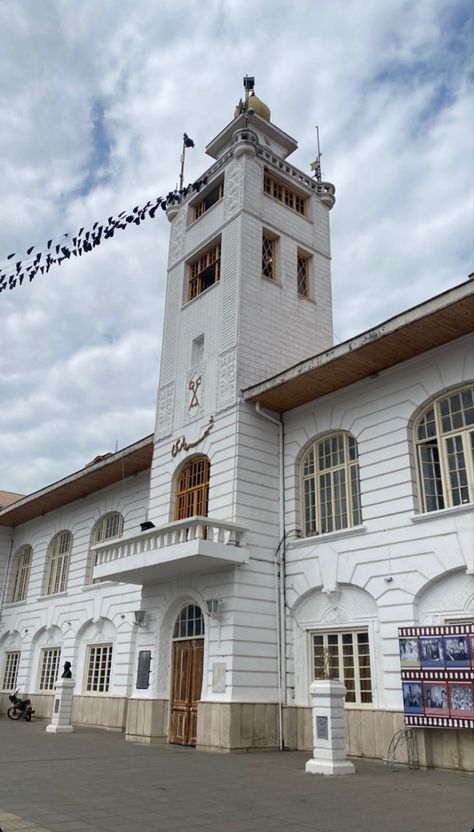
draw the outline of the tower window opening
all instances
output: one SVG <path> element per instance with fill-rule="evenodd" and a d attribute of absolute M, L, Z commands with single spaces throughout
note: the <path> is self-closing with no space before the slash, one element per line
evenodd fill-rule
<path fill-rule="evenodd" d="M 276 240 L 264 233 L 262 239 L 262 276 L 271 280 L 276 280 L 276 265 L 275 260 Z"/>
<path fill-rule="evenodd" d="M 206 212 L 215 204 L 223 198 L 224 192 L 224 181 L 223 179 L 214 187 L 197 203 L 193 206 L 192 221 L 194 221 Z"/>
<path fill-rule="evenodd" d="M 219 241 L 211 248 L 201 255 L 193 262 L 189 265 L 189 277 L 188 300 L 195 298 L 220 280 L 221 246 Z"/>
<path fill-rule="evenodd" d="M 310 295 L 310 258 L 306 255 L 298 251 L 297 258 L 297 289 L 298 295 L 308 298 Z"/>
<path fill-rule="evenodd" d="M 303 196 L 287 186 L 282 182 L 272 176 L 269 172 L 265 171 L 264 176 L 264 193 L 269 196 L 277 200 L 296 212 L 304 216 L 307 214 L 307 198 Z"/>

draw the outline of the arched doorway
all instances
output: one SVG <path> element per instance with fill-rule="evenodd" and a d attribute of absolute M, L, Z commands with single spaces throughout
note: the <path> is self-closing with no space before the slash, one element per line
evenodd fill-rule
<path fill-rule="evenodd" d="M 203 673 L 204 629 L 204 619 L 201 609 L 196 604 L 189 604 L 183 608 L 176 621 L 173 634 L 170 722 L 169 742 L 179 744 L 192 746 L 196 745 L 197 723 L 197 704 L 201 696 Z"/>

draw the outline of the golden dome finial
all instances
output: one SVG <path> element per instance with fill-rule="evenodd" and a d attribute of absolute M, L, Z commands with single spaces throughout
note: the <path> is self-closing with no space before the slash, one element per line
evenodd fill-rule
<path fill-rule="evenodd" d="M 254 77 L 246 75 L 243 80 L 243 83 L 245 91 L 245 100 L 240 99 L 240 100 L 234 112 L 234 118 L 237 118 L 240 114 L 248 112 L 251 115 L 252 111 L 269 122 L 271 117 L 271 112 L 268 106 L 255 95 L 254 89 L 255 81 Z"/>

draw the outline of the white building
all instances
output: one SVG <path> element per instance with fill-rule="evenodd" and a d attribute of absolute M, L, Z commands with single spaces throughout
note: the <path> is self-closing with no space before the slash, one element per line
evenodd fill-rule
<path fill-rule="evenodd" d="M 348 690 L 346 709 L 350 754 L 383 758 L 393 735 L 403 724 L 397 632 L 399 626 L 473 620 L 474 378 L 472 330 L 474 282 L 470 280 L 340 345 L 332 347 L 329 212 L 334 203 L 334 186 L 306 176 L 287 161 L 297 142 L 270 122 L 269 108 L 253 96 L 251 110 L 237 115 L 205 149 L 213 159 L 205 188 L 167 207 L 171 230 L 166 308 L 155 434 L 0 510 L 0 585 L 4 585 L 0 618 L 0 685 L 5 709 L 8 690 L 17 687 L 31 695 L 38 715 L 50 715 L 55 678 L 64 660 L 71 661 L 76 681 L 73 721 L 124 730 L 128 738 L 196 744 L 200 749 L 312 748 L 309 684 L 321 671 L 321 651 L 328 645 Z M 418 730 L 422 763 L 473 768 L 472 736 L 468 730 Z"/>

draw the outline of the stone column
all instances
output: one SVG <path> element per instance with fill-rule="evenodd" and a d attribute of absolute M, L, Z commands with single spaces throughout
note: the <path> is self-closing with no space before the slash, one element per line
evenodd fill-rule
<path fill-rule="evenodd" d="M 346 747 L 344 707 L 346 692 L 345 684 L 339 680 L 329 679 L 324 679 L 313 682 L 310 687 L 312 703 L 313 741 L 313 758 L 308 761 L 305 768 L 307 773 L 316 773 L 328 775 L 340 775 L 355 774 L 355 769 L 353 763 L 347 759 Z"/>
<path fill-rule="evenodd" d="M 51 721 L 46 728 L 46 732 L 53 733 L 70 733 L 74 730 L 71 724 L 71 716 L 73 696 L 73 691 L 75 683 L 74 679 L 61 679 L 55 684 L 55 696 Z"/>

